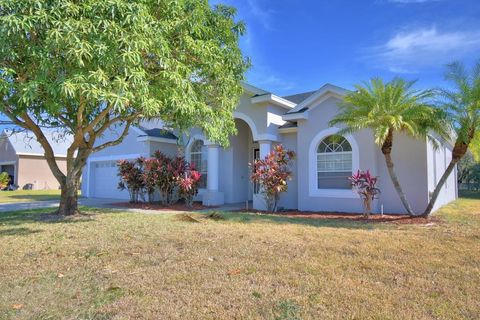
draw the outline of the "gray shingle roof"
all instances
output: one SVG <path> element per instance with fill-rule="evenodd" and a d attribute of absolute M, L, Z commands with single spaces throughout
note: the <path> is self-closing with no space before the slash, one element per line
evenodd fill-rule
<path fill-rule="evenodd" d="M 139 127 L 144 133 L 145 131 L 145 136 L 161 138 L 169 139 L 173 140 L 177 140 L 178 138 L 173 132 L 162 128 L 157 128 L 147 129 L 143 127 Z"/>
<path fill-rule="evenodd" d="M 282 97 L 285 99 L 295 103 L 298 104 L 300 103 L 317 91 L 308 91 L 310 92 L 305 92 L 291 95 Z"/>

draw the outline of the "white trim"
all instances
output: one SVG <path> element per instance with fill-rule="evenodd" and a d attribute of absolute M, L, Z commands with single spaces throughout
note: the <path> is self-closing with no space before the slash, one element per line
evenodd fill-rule
<path fill-rule="evenodd" d="M 307 120 L 309 115 L 308 110 L 303 111 L 305 112 L 300 112 L 289 114 L 291 113 L 284 114 L 281 118 L 285 121 L 298 120 Z"/>
<path fill-rule="evenodd" d="M 177 140 L 175 139 L 171 139 L 159 137 L 148 136 L 144 135 L 146 136 L 141 136 L 137 137 L 137 141 L 140 142 L 158 142 L 170 144 L 177 144 Z"/>
<path fill-rule="evenodd" d="M 122 154 L 120 155 L 101 156 L 99 157 L 90 157 L 87 159 L 87 163 L 90 162 L 95 162 L 110 161 L 126 159 L 132 159 L 142 157 L 146 157 L 146 155 L 138 154 Z"/>
<path fill-rule="evenodd" d="M 358 198 L 358 195 L 351 190 L 345 189 L 318 189 L 317 166 L 317 149 L 320 142 L 329 135 L 337 134 L 340 129 L 335 127 L 331 127 L 317 133 L 311 141 L 309 148 L 308 159 L 309 164 L 308 169 L 309 193 L 309 197 L 323 197 L 346 198 Z M 342 135 L 350 144 L 352 148 L 352 173 L 359 170 L 359 148 L 356 141 L 352 135 Z"/>
<path fill-rule="evenodd" d="M 18 156 L 30 156 L 45 157 L 45 155 L 43 154 L 35 153 L 19 152 L 15 154 Z M 66 158 L 67 156 L 68 155 L 64 155 L 54 154 L 54 157 L 59 158 Z"/>
<path fill-rule="evenodd" d="M 263 103 L 271 103 L 287 109 L 291 109 L 295 107 L 297 105 L 296 104 L 292 102 L 281 97 L 275 95 L 271 93 L 267 93 L 269 94 L 265 94 L 252 97 L 251 100 L 252 104 Z"/>
<path fill-rule="evenodd" d="M 199 140 L 203 141 L 204 145 L 208 147 L 215 144 L 207 140 L 203 134 L 198 133 L 191 136 L 188 143 L 185 147 L 185 158 L 190 164 L 191 160 L 191 150 L 190 152 L 193 143 L 197 140 Z M 201 190 L 204 194 L 207 190 L 207 188 L 199 188 L 199 195 Z M 207 159 L 207 180 L 209 175 L 208 168 L 208 157 Z"/>
<path fill-rule="evenodd" d="M 281 140 L 276 136 L 277 135 L 265 133 L 267 134 L 259 134 L 256 126 L 254 121 L 247 115 L 243 113 L 235 111 L 234 113 L 233 111 L 233 117 L 244 121 L 248 124 L 252 133 L 253 141 L 268 140 L 277 142 Z"/>
<path fill-rule="evenodd" d="M 253 140 L 257 141 L 259 136 L 257 128 L 254 121 L 248 116 L 245 114 L 240 112 L 234 111 L 233 113 L 233 117 L 244 121 L 248 124 L 252 133 L 253 139 Z"/>

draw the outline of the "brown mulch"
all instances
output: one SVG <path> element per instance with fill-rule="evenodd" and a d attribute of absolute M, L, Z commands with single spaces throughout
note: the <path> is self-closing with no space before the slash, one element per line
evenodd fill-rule
<path fill-rule="evenodd" d="M 188 207 L 183 203 L 179 203 L 173 204 L 169 206 L 165 206 L 161 204 L 137 203 L 121 202 L 123 203 L 113 203 L 112 205 L 114 206 L 128 208 L 159 211 L 175 211 L 190 212 L 200 210 L 211 209 L 215 207 L 210 207 L 204 206 L 199 202 L 194 202 L 192 207 Z"/>
<path fill-rule="evenodd" d="M 283 211 L 275 213 L 265 212 L 267 211 L 249 210 L 244 209 L 236 212 L 247 212 L 261 214 L 280 216 L 289 217 L 302 218 L 321 219 L 343 221 L 349 221 L 371 223 L 381 223 L 404 224 L 419 224 L 421 225 L 442 223 L 442 220 L 438 217 L 431 217 L 427 218 L 419 217 L 411 217 L 407 215 L 393 214 L 386 214 L 382 215 L 378 214 L 372 214 L 368 219 L 364 218 L 362 214 L 343 213 L 321 212 L 295 211 Z"/>

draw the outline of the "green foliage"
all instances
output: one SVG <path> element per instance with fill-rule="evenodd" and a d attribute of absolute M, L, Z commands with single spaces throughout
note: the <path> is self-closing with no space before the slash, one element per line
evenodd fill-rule
<path fill-rule="evenodd" d="M 480 163 L 480 130 L 478 130 L 475 135 L 471 143 L 470 148 L 471 151 L 476 161 Z"/>
<path fill-rule="evenodd" d="M 3 172 L 1 173 L 0 174 L 0 190 L 1 190 L 7 187 L 9 183 L 10 179 L 10 178 L 7 172 Z"/>
<path fill-rule="evenodd" d="M 382 145 L 385 141 L 390 130 L 394 132 L 401 131 L 415 138 L 427 136 L 432 131 L 446 138 L 448 134 L 443 118 L 443 113 L 428 102 L 435 94 L 429 90 L 414 90 L 412 87 L 414 83 L 398 78 L 386 83 L 382 79 L 373 78 L 370 82 L 354 86 L 357 90 L 346 96 L 338 114 L 330 123 L 331 125 L 342 124 L 346 126 L 342 133 L 349 133 L 369 128 L 373 130 L 376 144 Z"/>
<path fill-rule="evenodd" d="M 442 95 L 444 99 L 441 104 L 447 112 L 449 119 L 452 123 L 457 137 L 457 143 L 463 143 L 469 145 L 477 160 L 480 160 L 480 67 L 480 59 L 474 66 L 470 73 L 466 70 L 463 64 L 457 62 L 447 65 L 446 79 L 450 81 L 453 85 L 453 89 L 446 89 L 442 90 Z"/>
<path fill-rule="evenodd" d="M 173 128 L 186 129 L 195 126 L 202 128 L 210 139 L 226 145 L 235 128 L 231 114 L 241 93 L 240 82 L 248 65 L 238 46 L 239 37 L 244 31 L 244 25 L 234 21 L 235 9 L 221 5 L 211 8 L 207 0 L 111 0 L 107 1 L 39 0 L 26 1 L 16 0 L 0 0 L 0 89 L 3 99 L 0 110 L 24 123 L 22 114 L 28 113 L 38 125 L 63 128 L 72 134 L 79 133 L 93 140 L 102 124 L 113 124 L 142 117 L 159 117 Z"/>

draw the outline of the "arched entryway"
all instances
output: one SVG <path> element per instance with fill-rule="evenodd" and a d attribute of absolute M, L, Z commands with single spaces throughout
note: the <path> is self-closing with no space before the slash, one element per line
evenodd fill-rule
<path fill-rule="evenodd" d="M 253 199 L 253 185 L 250 181 L 250 169 L 249 165 L 253 160 L 257 149 L 258 151 L 258 143 L 254 140 L 252 131 L 248 123 L 241 119 L 235 119 L 235 123 L 237 130 L 237 135 L 230 137 L 230 146 L 223 150 L 222 172 L 221 176 L 226 203 L 244 203 Z"/>

